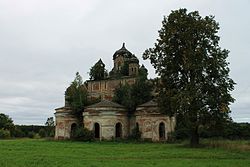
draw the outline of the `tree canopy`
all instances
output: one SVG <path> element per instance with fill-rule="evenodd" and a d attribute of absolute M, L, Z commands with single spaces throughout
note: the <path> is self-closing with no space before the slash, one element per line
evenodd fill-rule
<path fill-rule="evenodd" d="M 47 120 L 45 124 L 45 129 L 40 129 L 39 134 L 41 137 L 50 136 L 48 137 L 53 137 L 55 132 L 55 123 L 53 117 L 49 117 L 48 119 L 47 117 Z M 46 132 L 45 130 L 46 128 Z"/>
<path fill-rule="evenodd" d="M 147 70 L 144 66 L 143 67 L 139 69 L 139 75 L 136 80 L 135 84 L 131 85 L 127 84 L 127 83 L 124 85 L 120 85 L 120 87 L 115 90 L 113 100 L 114 101 L 126 107 L 127 109 L 130 113 L 134 112 L 137 106 L 146 102 L 152 99 L 151 90 L 152 92 L 152 86 L 148 80 L 147 79 L 147 74 L 148 76 Z"/>
<path fill-rule="evenodd" d="M 13 120 L 7 115 L 6 115 L 2 113 L 0 113 L 0 129 L 11 130 L 14 128 Z"/>
<path fill-rule="evenodd" d="M 102 61 L 101 59 L 92 67 L 91 68 L 89 73 L 90 77 L 90 80 L 101 80 L 105 78 L 105 76 L 106 78 L 108 74 L 106 68 L 105 70 L 105 65 Z"/>
<path fill-rule="evenodd" d="M 45 126 L 53 127 L 54 125 L 54 121 L 53 117 L 51 117 L 47 118 L 47 122 L 46 120 Z"/>
<path fill-rule="evenodd" d="M 88 102 L 87 101 L 87 90 L 84 84 L 83 83 L 82 78 L 78 72 L 77 72 L 74 80 L 68 88 L 66 89 L 65 94 L 65 101 L 66 105 L 69 105 L 77 115 L 81 118 L 81 114 L 84 108 L 84 106 L 86 106 Z"/>
<path fill-rule="evenodd" d="M 162 22 L 162 27 L 159 31 L 159 37 L 153 47 L 146 50 L 143 55 L 144 59 L 149 59 L 156 70 L 156 72 L 161 78 L 158 88 L 158 101 L 162 111 L 169 115 L 177 115 L 184 119 L 178 121 L 184 121 L 186 126 L 190 129 L 191 136 L 190 145 L 197 145 L 199 142 L 199 129 L 203 126 L 210 126 L 228 118 L 228 114 L 230 111 L 229 106 L 234 100 L 230 93 L 234 88 L 234 81 L 229 76 L 229 69 L 227 59 L 229 51 L 225 49 L 221 49 L 219 45 L 219 36 L 217 35 L 219 28 L 219 24 L 214 20 L 214 16 L 209 16 L 201 17 L 197 11 L 187 13 L 187 9 L 180 9 L 172 12 L 169 16 L 164 18 Z"/>

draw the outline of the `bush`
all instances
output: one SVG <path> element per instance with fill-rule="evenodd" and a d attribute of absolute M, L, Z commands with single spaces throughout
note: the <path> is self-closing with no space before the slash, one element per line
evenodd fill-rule
<path fill-rule="evenodd" d="M 190 133 L 188 129 L 186 128 L 176 128 L 176 129 L 173 133 L 175 139 L 180 140 L 188 139 L 190 135 Z"/>
<path fill-rule="evenodd" d="M 16 127 L 15 128 L 12 132 L 11 136 L 14 137 L 21 138 L 19 137 L 24 137 L 25 135 L 25 134 L 20 128 Z"/>
<path fill-rule="evenodd" d="M 5 139 L 10 138 L 10 131 L 8 130 L 0 129 L 0 139 Z"/>
<path fill-rule="evenodd" d="M 90 141 L 94 140 L 94 132 L 89 130 L 86 128 L 85 128 L 80 127 L 76 129 L 74 133 L 73 139 L 75 140 L 82 141 Z"/>
<path fill-rule="evenodd" d="M 53 128 L 48 135 L 48 137 L 54 137 L 55 135 L 55 128 Z"/>
<path fill-rule="evenodd" d="M 30 133 L 29 131 L 27 137 L 32 138 L 34 138 L 35 134 L 35 132 L 31 131 Z"/>
<path fill-rule="evenodd" d="M 39 134 L 37 133 L 35 133 L 33 137 L 35 139 L 37 139 L 41 138 Z"/>
<path fill-rule="evenodd" d="M 39 130 L 39 136 L 43 138 L 47 136 L 45 129 L 43 129 L 43 128 Z"/>
<path fill-rule="evenodd" d="M 129 136 L 128 138 L 134 140 L 140 140 L 141 138 L 141 133 L 137 127 L 135 127 L 132 131 L 132 132 Z"/>

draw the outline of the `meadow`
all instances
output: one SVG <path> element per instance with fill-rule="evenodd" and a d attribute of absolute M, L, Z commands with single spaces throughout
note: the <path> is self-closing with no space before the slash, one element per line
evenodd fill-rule
<path fill-rule="evenodd" d="M 164 167 L 168 166 L 175 167 L 185 166 L 186 167 L 211 167 L 209 166 L 218 167 L 245 167 L 250 166 L 250 142 L 244 141 L 246 142 L 205 142 L 207 146 L 199 148 L 190 148 L 182 144 L 146 143 L 102 142 L 93 142 L 89 143 L 83 142 L 61 141 L 52 141 L 40 139 L 17 139 L 13 140 L 0 140 L 0 167 L 79 167 L 87 166 L 90 167 L 116 167 L 151 166 L 158 167 L 156 166 Z"/>

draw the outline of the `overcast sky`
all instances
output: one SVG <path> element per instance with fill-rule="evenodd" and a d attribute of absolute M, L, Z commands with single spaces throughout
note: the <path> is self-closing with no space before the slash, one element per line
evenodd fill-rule
<path fill-rule="evenodd" d="M 186 8 L 190 11 L 198 10 L 202 16 L 211 15 L 215 15 L 215 18 L 220 24 L 221 47 L 230 50 L 229 61 L 231 70 L 230 75 L 237 84 L 233 92 L 233 96 L 237 101 L 231 105 L 233 120 L 239 122 L 250 122 L 250 79 L 249 75 L 250 67 L 250 48 L 250 14 L 249 10 L 250 4 L 249 0 L 155 0 L 38 0 L 0 0 L 0 113 L 4 113 L 8 115 L 13 119 L 15 124 L 44 124 L 47 118 L 54 115 L 54 109 L 64 105 L 64 92 L 74 78 L 76 72 L 79 71 L 85 80 L 88 79 L 88 73 L 90 67 L 101 57 L 109 71 L 112 67 L 112 56 L 115 51 L 121 48 L 123 42 L 126 42 L 126 47 L 140 59 L 140 63 L 145 65 L 149 69 L 150 77 L 155 77 L 154 70 L 148 61 L 143 61 L 141 57 L 145 49 L 152 47 L 158 35 L 157 31 L 161 28 L 161 22 L 164 16 L 170 15 L 171 10 L 182 8 Z"/>

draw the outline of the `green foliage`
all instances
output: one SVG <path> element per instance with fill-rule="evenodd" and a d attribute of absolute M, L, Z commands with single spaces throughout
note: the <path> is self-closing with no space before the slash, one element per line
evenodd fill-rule
<path fill-rule="evenodd" d="M 141 138 L 141 132 L 140 132 L 138 127 L 135 127 L 132 131 L 132 132 L 129 137 L 129 139 L 136 140 L 140 140 Z"/>
<path fill-rule="evenodd" d="M 18 134 L 20 131 L 21 135 L 20 133 L 21 136 L 19 137 L 27 137 L 29 136 L 29 132 L 38 133 L 39 133 L 40 129 L 46 128 L 45 127 L 45 126 L 29 125 L 17 125 L 16 124 L 15 129 L 17 129 L 18 132 L 19 130 Z"/>
<path fill-rule="evenodd" d="M 134 111 L 135 107 L 136 107 L 135 105 L 135 101 L 133 101 L 132 92 L 132 87 L 128 84 L 127 83 L 124 85 L 120 85 L 120 87 L 115 89 L 114 96 L 112 100 L 115 102 L 116 102 L 126 107 L 130 112 Z"/>
<path fill-rule="evenodd" d="M 29 133 L 28 131 L 27 137 L 32 138 L 34 138 L 36 134 L 35 132 L 31 131 Z"/>
<path fill-rule="evenodd" d="M 191 135 L 191 144 L 195 145 L 199 143 L 199 128 L 202 127 L 212 126 L 220 122 L 228 119 L 229 107 L 228 107 L 234 100 L 230 93 L 234 88 L 234 84 L 233 80 L 229 78 L 229 72 L 228 63 L 226 61 L 229 51 L 224 49 L 222 50 L 219 45 L 219 38 L 217 34 L 219 27 L 213 16 L 207 16 L 202 18 L 197 11 L 188 13 L 186 9 L 181 9 L 172 12 L 168 17 L 164 17 L 162 24 L 162 27 L 159 32 L 159 37 L 153 48 L 147 49 L 144 53 L 144 59 L 149 59 L 156 70 L 156 73 L 161 77 L 161 81 L 158 86 L 159 98 L 158 102 L 164 112 L 169 115 L 182 115 L 186 124 L 185 126 L 189 128 Z"/>
<path fill-rule="evenodd" d="M 32 139 L 39 139 L 41 136 L 39 134 L 32 131 L 28 132 L 27 138 L 28 137 Z M 40 132 L 40 131 L 39 130 L 39 132 Z"/>
<path fill-rule="evenodd" d="M 11 136 L 17 138 L 25 137 L 25 133 L 18 127 L 16 125 L 13 131 L 12 130 Z"/>
<path fill-rule="evenodd" d="M 101 80 L 105 78 L 106 76 L 107 78 L 108 73 L 106 69 L 105 70 L 105 65 L 102 61 L 101 59 L 92 67 L 91 68 L 89 73 L 90 77 L 90 80 Z"/>
<path fill-rule="evenodd" d="M 121 76 L 129 76 L 129 65 L 127 61 L 126 60 L 121 68 L 120 72 L 121 74 Z"/>
<path fill-rule="evenodd" d="M 232 139 L 236 140 L 234 139 L 248 139 L 249 141 L 250 137 L 250 124 L 248 123 L 239 123 L 231 122 L 229 123 L 228 123 L 225 129 L 224 138 Z"/>
<path fill-rule="evenodd" d="M 47 132 L 46 134 L 45 128 L 44 130 L 43 128 L 39 130 L 39 136 L 43 138 L 46 137 L 47 137 Z"/>
<path fill-rule="evenodd" d="M 139 74 L 139 75 L 136 80 L 135 84 L 131 85 L 127 84 L 127 83 L 124 85 L 120 85 L 120 87 L 116 88 L 114 92 L 114 96 L 112 100 L 126 107 L 127 109 L 130 113 L 134 112 L 137 106 L 146 102 L 152 99 L 152 97 L 151 92 L 153 87 L 147 79 L 147 72 L 144 68 Z"/>
<path fill-rule="evenodd" d="M 136 108 L 139 105 L 149 101 L 152 99 L 152 94 L 151 94 L 153 86 L 152 88 L 152 86 L 148 80 L 144 80 L 143 78 L 138 78 L 140 79 L 136 80 L 135 84 L 131 86 L 132 88 L 132 99 L 134 102 Z"/>
<path fill-rule="evenodd" d="M 48 119 L 47 117 L 47 120 L 45 124 L 45 126 L 53 127 L 54 126 L 54 122 L 53 117 L 49 117 Z"/>
<path fill-rule="evenodd" d="M 238 123 L 230 121 L 229 121 L 224 125 L 223 129 L 218 132 L 215 128 L 210 128 L 212 127 L 206 128 L 204 128 L 201 132 L 201 137 L 206 138 L 216 137 L 217 138 L 221 138 L 233 140 L 237 140 L 242 139 L 249 140 L 250 138 L 250 124 L 248 123 Z"/>
<path fill-rule="evenodd" d="M 12 131 L 10 131 L 11 133 L 11 137 L 19 138 L 24 137 L 34 138 L 47 137 L 54 137 L 55 131 L 55 130 L 54 126 L 45 126 L 27 125 L 16 125 Z"/>
<path fill-rule="evenodd" d="M 14 128 L 14 125 L 12 120 L 9 116 L 2 113 L 0 113 L 0 129 L 4 129 L 11 130 Z"/>
<path fill-rule="evenodd" d="M 9 130 L 1 129 L 0 130 L 0 139 L 6 139 L 10 138 L 10 131 Z"/>
<path fill-rule="evenodd" d="M 139 69 L 138 72 L 138 76 L 140 80 L 145 81 L 147 80 L 148 72 L 148 71 L 143 64 Z"/>
<path fill-rule="evenodd" d="M 65 100 L 67 104 L 68 105 L 70 106 L 75 114 L 81 118 L 81 115 L 84 108 L 87 104 L 87 91 L 85 86 L 83 83 L 82 78 L 78 72 L 77 72 L 74 80 L 71 84 L 67 89 L 65 92 Z"/>
<path fill-rule="evenodd" d="M 94 139 L 94 132 L 87 129 L 88 128 L 79 127 L 77 128 L 76 128 L 73 134 L 73 138 L 74 140 L 83 141 L 93 141 Z"/>
<path fill-rule="evenodd" d="M 40 135 L 40 131 L 39 130 L 39 134 L 41 137 L 54 137 L 55 131 L 54 121 L 53 117 L 49 117 L 48 119 L 47 117 L 47 120 L 45 124 L 45 132 L 46 132 L 45 136 L 42 136 Z M 41 128 L 40 130 L 42 130 Z"/>
<path fill-rule="evenodd" d="M 37 133 L 35 133 L 33 137 L 33 139 L 40 139 L 41 138 L 39 134 Z"/>

